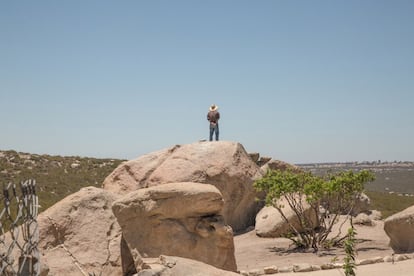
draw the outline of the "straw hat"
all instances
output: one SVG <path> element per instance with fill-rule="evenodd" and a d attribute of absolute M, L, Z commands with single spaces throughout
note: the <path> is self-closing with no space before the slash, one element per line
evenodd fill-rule
<path fill-rule="evenodd" d="M 214 104 L 210 106 L 209 110 L 212 111 L 216 111 L 218 108 L 218 106 Z"/>

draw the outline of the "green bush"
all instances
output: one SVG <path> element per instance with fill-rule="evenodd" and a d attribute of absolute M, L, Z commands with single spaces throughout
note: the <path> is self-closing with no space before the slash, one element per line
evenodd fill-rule
<path fill-rule="evenodd" d="M 310 172 L 296 172 L 289 170 L 284 171 L 274 170 L 269 170 L 263 178 L 255 181 L 254 186 L 257 191 L 266 193 L 265 200 L 266 204 L 275 207 L 289 226 L 294 236 L 288 236 L 298 247 L 310 248 L 311 247 L 316 251 L 322 244 L 336 244 L 341 241 L 344 237 L 336 236 L 328 241 L 328 236 L 339 215 L 344 213 L 351 214 L 356 198 L 363 192 L 365 183 L 374 180 L 374 175 L 370 172 L 365 170 L 355 173 L 352 171 L 344 171 L 334 174 L 330 174 L 323 177 L 314 175 Z M 286 202 L 293 211 L 300 225 L 300 228 L 295 227 L 287 218 L 283 210 L 282 199 Z M 306 204 L 309 204 L 313 214 L 308 215 Z"/>

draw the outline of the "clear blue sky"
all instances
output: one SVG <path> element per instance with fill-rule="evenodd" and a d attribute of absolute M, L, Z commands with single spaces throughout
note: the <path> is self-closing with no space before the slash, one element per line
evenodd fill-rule
<path fill-rule="evenodd" d="M 0 1 L 0 148 L 42 154 L 121 158 L 130 159 L 177 144 L 191 143 L 208 137 L 206 114 L 210 105 L 216 102 L 221 113 L 220 139 L 240 142 L 249 151 L 293 163 L 338 161 L 397 160 L 414 161 L 414 0 L 321 1 L 156 1 Z"/>

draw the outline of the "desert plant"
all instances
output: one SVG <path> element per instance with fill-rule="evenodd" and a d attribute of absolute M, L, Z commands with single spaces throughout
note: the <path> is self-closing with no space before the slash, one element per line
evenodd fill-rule
<path fill-rule="evenodd" d="M 266 193 L 265 201 L 267 205 L 275 207 L 289 226 L 293 235 L 288 236 L 297 246 L 307 248 L 312 247 L 316 252 L 321 245 L 326 244 L 336 245 L 346 237 L 339 234 L 328 241 L 328 234 L 330 233 L 340 214 L 350 214 L 354 206 L 356 198 L 358 198 L 363 191 L 365 183 L 373 180 L 374 176 L 371 172 L 364 170 L 356 173 L 352 171 L 345 171 L 334 174 L 330 174 L 323 177 L 314 175 L 310 172 L 296 172 L 289 170 L 284 171 L 274 170 L 269 170 L 263 178 L 255 181 L 254 186 L 257 191 L 261 191 Z M 282 201 L 289 205 L 301 227 L 296 227 L 289 221 L 284 212 Z M 310 208 L 311 212 L 306 211 Z"/>
<path fill-rule="evenodd" d="M 348 233 L 344 243 L 344 248 L 346 256 L 345 256 L 344 260 L 344 264 L 343 266 L 345 275 L 348 276 L 356 276 L 355 272 L 356 264 L 355 262 L 356 258 L 356 253 L 355 248 L 356 240 L 355 235 L 356 237 L 356 232 L 351 220 L 351 226 L 348 230 Z"/>

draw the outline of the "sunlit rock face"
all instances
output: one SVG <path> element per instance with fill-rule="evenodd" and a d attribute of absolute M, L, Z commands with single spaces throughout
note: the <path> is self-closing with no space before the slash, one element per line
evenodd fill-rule
<path fill-rule="evenodd" d="M 225 225 L 221 212 L 224 204 L 221 194 L 213 185 L 185 182 L 183 183 L 171 183 L 139 190 L 129 193 L 113 203 L 113 211 L 121 227 L 126 244 L 131 252 L 138 252 L 141 257 L 157 257 L 164 255 L 177 256 L 196 260 L 227 270 L 236 271 L 234 252 L 233 233 L 231 227 Z"/>
<path fill-rule="evenodd" d="M 254 225 L 254 220 L 259 208 L 256 200 L 257 194 L 252 184 L 254 180 L 262 176 L 260 168 L 254 163 L 241 144 L 227 141 L 201 142 L 173 147 L 148 154 L 122 164 L 111 173 L 104 181 L 103 188 L 112 192 L 123 195 L 136 190 L 168 183 L 185 182 L 206 183 L 211 184 L 218 188 L 224 198 L 224 205 L 222 213 L 226 223 L 230 225 L 234 231 L 243 230 L 250 226 Z"/>

